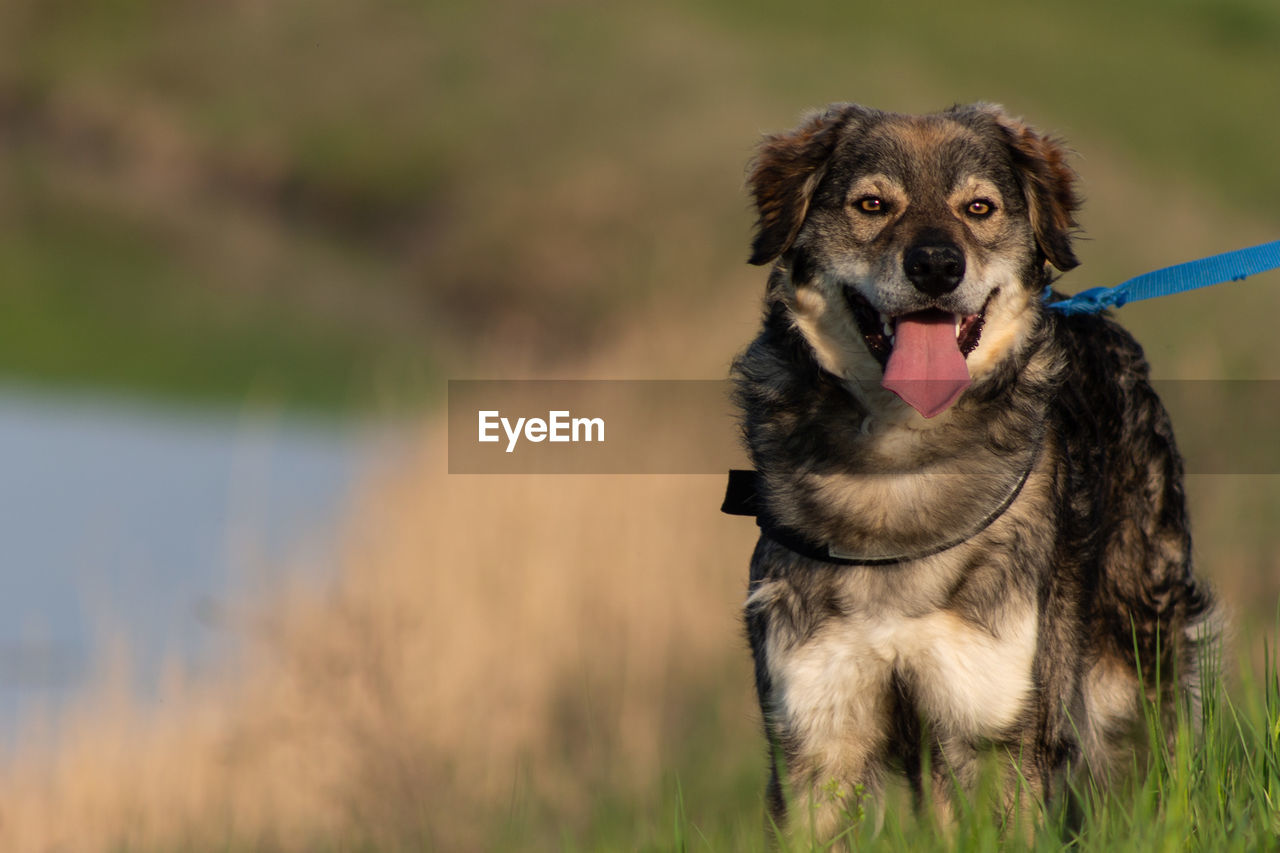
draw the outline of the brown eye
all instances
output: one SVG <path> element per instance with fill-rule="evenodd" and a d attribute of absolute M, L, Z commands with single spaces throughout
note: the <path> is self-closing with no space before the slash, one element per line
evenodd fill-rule
<path fill-rule="evenodd" d="M 981 199 L 970 201 L 965 210 L 970 216 L 978 218 L 984 218 L 990 215 L 994 210 L 994 204 L 988 201 Z"/>
<path fill-rule="evenodd" d="M 886 212 L 887 207 L 881 198 L 872 196 L 861 198 L 857 203 L 858 208 L 865 213 L 877 214 Z"/>

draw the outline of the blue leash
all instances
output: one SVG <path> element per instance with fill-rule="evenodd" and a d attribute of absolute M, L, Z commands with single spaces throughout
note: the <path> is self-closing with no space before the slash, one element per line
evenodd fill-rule
<path fill-rule="evenodd" d="M 1048 308 L 1066 315 L 1096 313 L 1131 302 L 1183 292 L 1227 282 L 1241 280 L 1249 276 L 1280 267 L 1280 240 L 1224 253 L 1142 274 L 1113 287 L 1094 287 L 1057 302 L 1049 302 L 1052 288 L 1046 287 L 1042 295 Z"/>

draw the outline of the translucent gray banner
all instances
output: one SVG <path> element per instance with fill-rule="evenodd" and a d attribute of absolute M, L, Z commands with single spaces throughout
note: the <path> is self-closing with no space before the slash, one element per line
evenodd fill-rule
<path fill-rule="evenodd" d="M 448 453 L 450 474 L 723 474 L 727 469 L 748 467 L 730 394 L 731 383 L 724 380 L 453 380 L 448 383 Z M 1168 408 L 1188 474 L 1280 474 L 1280 380 L 1166 380 L 1152 383 Z"/>

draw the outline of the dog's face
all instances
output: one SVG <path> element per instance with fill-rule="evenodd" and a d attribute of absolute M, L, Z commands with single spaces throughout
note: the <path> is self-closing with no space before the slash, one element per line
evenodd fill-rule
<path fill-rule="evenodd" d="M 873 409 L 906 411 L 878 387 L 887 388 L 928 419 L 941 413 L 1020 345 L 1034 323 L 1047 262 L 1064 271 L 1077 265 L 1070 238 L 1076 201 L 1063 149 L 992 106 L 979 104 L 929 116 L 892 115 L 853 105 L 836 105 L 792 131 L 765 139 L 749 178 L 760 215 L 751 263 L 762 264 L 782 258 L 784 297 L 823 368 L 848 380 Z"/>

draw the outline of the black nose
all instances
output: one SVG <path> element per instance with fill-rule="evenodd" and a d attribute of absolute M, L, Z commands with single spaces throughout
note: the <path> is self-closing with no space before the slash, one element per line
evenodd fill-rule
<path fill-rule="evenodd" d="M 903 258 L 904 271 L 907 277 L 917 289 L 928 295 L 936 297 L 954 290 L 959 284 L 965 273 L 965 258 L 959 248 L 953 244 L 916 245 L 908 249 Z"/>

